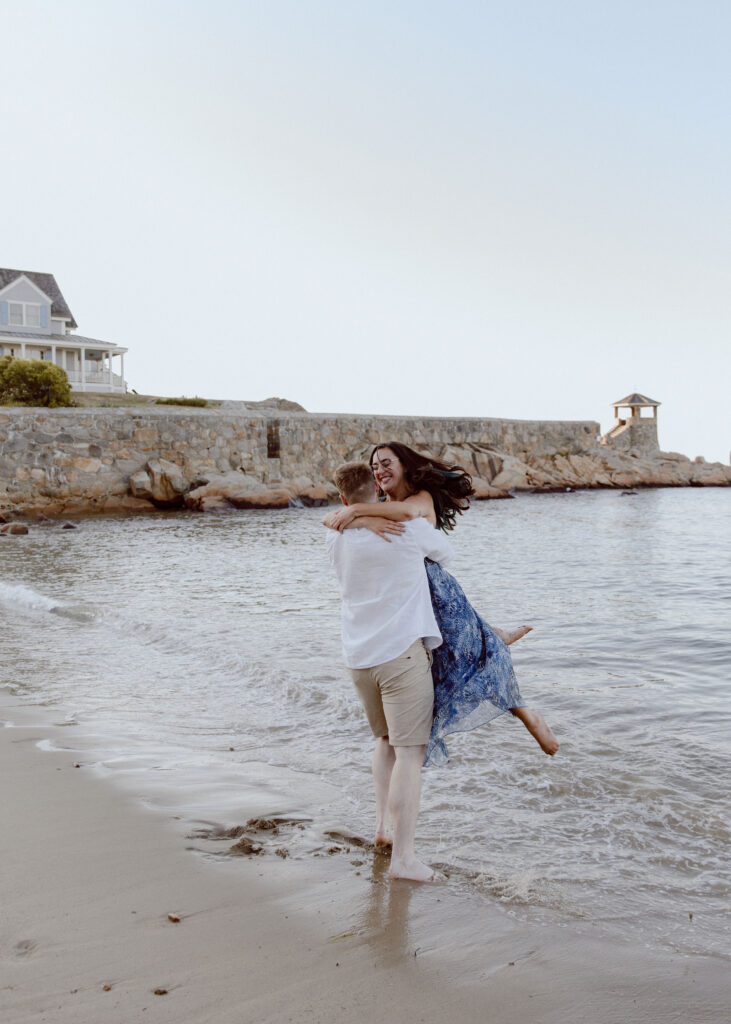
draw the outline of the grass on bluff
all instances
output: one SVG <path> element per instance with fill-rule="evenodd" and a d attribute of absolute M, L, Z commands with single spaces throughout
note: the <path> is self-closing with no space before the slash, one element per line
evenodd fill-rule
<path fill-rule="evenodd" d="M 222 400 L 196 398 L 166 398 L 159 396 L 137 394 L 129 390 L 126 394 L 86 393 L 73 392 L 73 404 L 78 407 L 131 407 L 160 405 L 216 408 L 222 405 Z M 268 399 L 253 401 L 248 399 L 242 402 L 249 410 L 255 411 L 259 410 L 268 411 L 276 410 L 282 412 L 307 412 L 301 404 L 287 399 L 273 397 Z"/>
<path fill-rule="evenodd" d="M 208 400 L 198 397 L 188 398 L 184 397 L 178 398 L 157 398 L 155 404 L 162 405 L 205 407 L 209 405 Z"/>
<path fill-rule="evenodd" d="M 197 397 L 193 398 L 167 398 L 151 395 L 142 395 L 131 392 L 124 394 L 86 393 L 73 392 L 74 404 L 78 407 L 121 407 L 161 405 L 205 407 L 211 408 L 219 406 L 220 402 Z"/>

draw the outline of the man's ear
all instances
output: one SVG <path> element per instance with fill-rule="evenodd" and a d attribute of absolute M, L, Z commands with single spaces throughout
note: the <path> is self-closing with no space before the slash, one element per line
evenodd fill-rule
<path fill-rule="evenodd" d="M 340 500 L 343 505 L 348 506 L 348 502 L 344 495 L 341 492 L 340 496 Z"/>

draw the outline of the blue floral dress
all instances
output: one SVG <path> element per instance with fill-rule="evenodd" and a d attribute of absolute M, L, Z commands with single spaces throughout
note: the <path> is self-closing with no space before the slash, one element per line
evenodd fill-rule
<path fill-rule="evenodd" d="M 492 720 L 511 708 L 523 706 L 509 651 L 506 645 L 472 607 L 455 578 L 437 563 L 427 559 L 426 566 L 434 612 L 443 640 L 442 645 L 433 651 L 432 673 L 434 682 L 435 702 L 433 727 L 426 749 L 424 765 L 442 765 L 447 763 L 449 756 L 444 737 L 452 733 L 469 731 Z"/>

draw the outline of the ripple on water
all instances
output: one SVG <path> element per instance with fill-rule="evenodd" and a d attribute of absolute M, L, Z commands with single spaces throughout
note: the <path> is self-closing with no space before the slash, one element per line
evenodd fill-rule
<path fill-rule="evenodd" d="M 457 578 L 487 620 L 505 627 L 529 620 L 536 629 L 511 649 L 525 700 L 545 713 L 563 744 L 557 759 L 547 759 L 510 715 L 450 743 L 452 765 L 425 773 L 420 839 L 428 855 L 448 865 L 455 879 L 518 913 L 544 912 L 604 921 L 680 951 L 721 952 L 729 941 L 721 910 L 728 881 L 729 795 L 721 780 L 729 778 L 731 555 L 717 541 L 731 532 L 731 491 L 645 491 L 626 503 L 613 493 L 523 496 L 512 502 L 478 504 L 462 519 L 454 536 Z M 95 730 L 112 760 L 153 757 L 159 784 L 174 789 L 182 766 L 220 773 L 222 807 L 235 777 L 269 761 L 333 784 L 328 813 L 367 833 L 373 808 L 368 771 L 369 734 L 339 657 L 339 600 L 323 552 L 319 510 L 291 510 L 205 518 L 185 515 L 87 520 L 69 543 L 38 529 L 23 548 L 3 547 L 0 650 L 6 680 L 20 691 L 57 706 L 80 723 L 68 736 Z"/>

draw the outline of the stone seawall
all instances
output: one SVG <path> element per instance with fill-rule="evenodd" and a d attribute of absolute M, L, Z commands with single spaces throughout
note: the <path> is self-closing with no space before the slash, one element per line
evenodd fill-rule
<path fill-rule="evenodd" d="M 45 511 L 48 515 L 174 507 L 208 510 L 232 507 L 278 507 L 293 503 L 316 504 L 335 499 L 331 476 L 339 462 L 364 457 L 374 443 L 396 439 L 465 467 L 474 477 L 478 497 L 504 497 L 512 489 L 563 489 L 567 487 L 706 484 L 731 484 L 731 469 L 690 462 L 682 456 L 665 453 L 641 459 L 598 446 L 599 424 L 591 421 L 532 421 L 470 418 L 390 417 L 249 411 L 140 408 L 55 409 L 0 408 L 0 507 L 16 511 Z"/>

